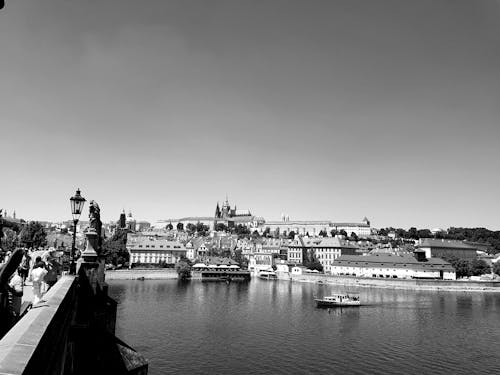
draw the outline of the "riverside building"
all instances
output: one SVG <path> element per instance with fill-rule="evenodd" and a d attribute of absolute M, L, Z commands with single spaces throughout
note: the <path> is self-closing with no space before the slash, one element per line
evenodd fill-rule
<path fill-rule="evenodd" d="M 140 264 L 147 265 L 173 265 L 180 260 L 181 257 L 186 257 L 188 249 L 181 243 L 175 240 L 160 236 L 145 235 L 139 234 L 127 233 L 127 244 L 126 246 L 129 253 L 129 267 Z"/>
<path fill-rule="evenodd" d="M 329 237 L 310 239 L 300 237 L 288 245 L 288 262 L 294 264 L 303 264 L 309 255 L 310 252 L 322 265 L 325 273 L 330 273 L 333 262 L 342 255 L 356 255 L 359 247 L 339 237 Z"/>
<path fill-rule="evenodd" d="M 447 262 L 439 258 L 426 259 L 423 252 L 417 251 L 415 256 L 407 255 L 378 254 L 361 256 L 359 255 L 342 255 L 331 265 L 331 274 L 361 277 L 386 278 L 409 279 L 432 279 L 455 280 L 456 276 L 455 269 Z"/>

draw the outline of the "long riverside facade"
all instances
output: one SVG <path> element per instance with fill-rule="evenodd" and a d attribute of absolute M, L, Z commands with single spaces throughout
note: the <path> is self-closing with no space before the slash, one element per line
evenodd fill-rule
<path fill-rule="evenodd" d="M 415 279 L 432 279 L 455 280 L 456 276 L 455 269 L 447 262 L 438 258 L 424 259 L 419 260 L 415 257 L 410 255 L 375 254 L 366 256 L 354 255 L 344 255 L 335 260 L 331 268 L 331 275 L 382 278 Z"/>

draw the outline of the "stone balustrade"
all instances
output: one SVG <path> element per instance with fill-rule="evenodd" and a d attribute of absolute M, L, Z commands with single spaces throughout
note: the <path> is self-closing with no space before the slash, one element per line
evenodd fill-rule
<path fill-rule="evenodd" d="M 78 276 L 64 276 L 45 294 L 42 302 L 34 306 L 0 341 L 0 374 L 18 375 L 69 374 L 129 374 L 146 375 L 148 370 L 147 361 L 137 352 L 114 336 L 114 331 L 116 316 L 116 302 L 107 295 L 107 286 L 95 278 L 99 276 L 98 265 L 85 263 L 80 266 Z"/>

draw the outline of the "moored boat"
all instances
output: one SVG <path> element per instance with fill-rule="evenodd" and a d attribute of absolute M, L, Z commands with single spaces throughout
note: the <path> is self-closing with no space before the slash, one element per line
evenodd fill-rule
<path fill-rule="evenodd" d="M 277 274 L 273 271 L 260 271 L 258 275 L 259 278 L 266 280 L 277 280 Z"/>
<path fill-rule="evenodd" d="M 336 295 L 326 296 L 322 298 L 315 298 L 316 303 L 318 307 L 341 307 L 360 306 L 360 300 L 358 295 L 348 294 L 338 294 Z"/>

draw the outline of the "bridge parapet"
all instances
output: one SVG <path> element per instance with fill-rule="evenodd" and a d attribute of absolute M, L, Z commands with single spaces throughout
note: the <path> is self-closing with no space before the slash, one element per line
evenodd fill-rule
<path fill-rule="evenodd" d="M 44 302 L 38 304 L 27 313 L 0 341 L 0 374 L 20 375 L 105 373 L 110 374 L 147 374 L 148 365 L 145 359 L 126 344 L 115 337 L 114 332 L 116 313 L 116 303 L 107 294 L 107 288 L 103 288 L 99 282 L 89 280 L 87 272 L 92 279 L 95 274 L 94 268 L 82 266 L 77 276 L 63 276 L 44 296 Z"/>

